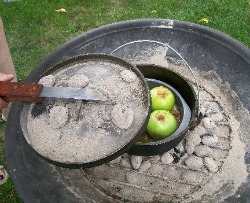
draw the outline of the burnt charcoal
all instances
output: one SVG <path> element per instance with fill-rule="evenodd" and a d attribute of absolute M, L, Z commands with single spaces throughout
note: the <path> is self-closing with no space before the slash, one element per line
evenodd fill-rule
<path fill-rule="evenodd" d="M 174 148 L 174 152 L 178 154 L 181 152 L 176 148 Z"/>
<path fill-rule="evenodd" d="M 44 101 L 36 103 L 35 103 L 31 110 L 31 115 L 34 119 L 35 118 L 50 110 L 53 106 L 55 102 L 53 101 L 46 100 L 48 101 Z"/>
<path fill-rule="evenodd" d="M 173 163 L 178 163 L 180 161 L 180 157 L 175 153 L 172 154 L 172 155 L 174 159 Z"/>
<path fill-rule="evenodd" d="M 174 147 L 174 152 L 176 155 L 176 156 L 180 157 L 184 156 L 185 152 L 181 152 L 179 149 L 175 148 Z"/>

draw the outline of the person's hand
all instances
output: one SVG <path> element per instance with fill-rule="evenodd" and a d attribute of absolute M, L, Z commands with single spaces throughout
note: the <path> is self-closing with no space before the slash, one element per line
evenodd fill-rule
<path fill-rule="evenodd" d="M 9 118 L 8 117 L 9 109 L 11 104 L 7 102 L 6 102 L 2 99 L 0 97 L 0 108 L 2 111 L 2 113 L 5 119 Z M 10 81 L 14 79 L 14 76 L 13 75 L 9 75 L 1 73 L 0 74 L 0 81 L 6 81 L 6 82 Z"/>

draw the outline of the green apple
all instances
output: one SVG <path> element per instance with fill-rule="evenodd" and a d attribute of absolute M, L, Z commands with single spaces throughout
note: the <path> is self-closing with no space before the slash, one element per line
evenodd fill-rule
<path fill-rule="evenodd" d="M 152 105 L 152 111 L 157 110 L 164 110 L 169 111 L 174 107 L 175 103 L 175 99 L 173 94 L 168 88 L 161 86 L 157 87 L 156 87 L 150 90 L 151 99 Z"/>
<path fill-rule="evenodd" d="M 167 137 L 171 135 L 177 128 L 177 122 L 175 118 L 169 111 L 163 110 L 156 110 L 151 113 L 149 121 L 146 128 L 149 135 L 149 136 L 155 140 L 159 140 Z"/>

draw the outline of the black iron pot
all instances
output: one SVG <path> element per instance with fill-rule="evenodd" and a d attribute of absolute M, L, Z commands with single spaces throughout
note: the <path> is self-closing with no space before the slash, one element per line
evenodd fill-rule
<path fill-rule="evenodd" d="M 158 141 L 144 143 L 138 142 L 130 148 L 129 153 L 131 154 L 145 156 L 151 156 L 164 153 L 175 147 L 184 137 L 188 129 L 189 129 L 196 125 L 199 121 L 198 117 L 199 105 L 198 98 L 193 88 L 183 77 L 176 73 L 170 70 L 160 66 L 154 65 L 137 65 L 138 68 L 143 74 L 147 79 L 147 82 L 149 86 L 149 90 L 156 86 L 165 86 L 171 90 L 175 96 L 176 104 L 180 112 L 181 116 L 181 121 L 177 130 L 173 134 L 166 138 Z"/>

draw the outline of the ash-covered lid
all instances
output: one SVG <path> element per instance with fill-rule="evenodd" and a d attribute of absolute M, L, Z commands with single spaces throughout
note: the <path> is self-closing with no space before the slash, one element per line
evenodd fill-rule
<path fill-rule="evenodd" d="M 61 164 L 69 164 L 85 166 L 92 166 L 101 164 L 114 158 L 120 155 L 132 145 L 143 131 L 147 122 L 150 109 L 150 100 L 148 86 L 139 70 L 134 66 L 118 58 L 100 54 L 93 55 L 84 55 L 75 57 L 58 64 L 49 70 L 49 72 L 41 78 L 39 82 L 46 86 L 88 88 L 93 89 L 106 97 L 107 101 L 91 102 L 76 100 L 71 101 L 65 100 L 45 100 L 40 103 L 27 104 L 22 112 L 22 120 L 27 122 L 22 122 L 22 127 L 26 139 L 35 151 L 44 157 L 54 162 Z"/>

